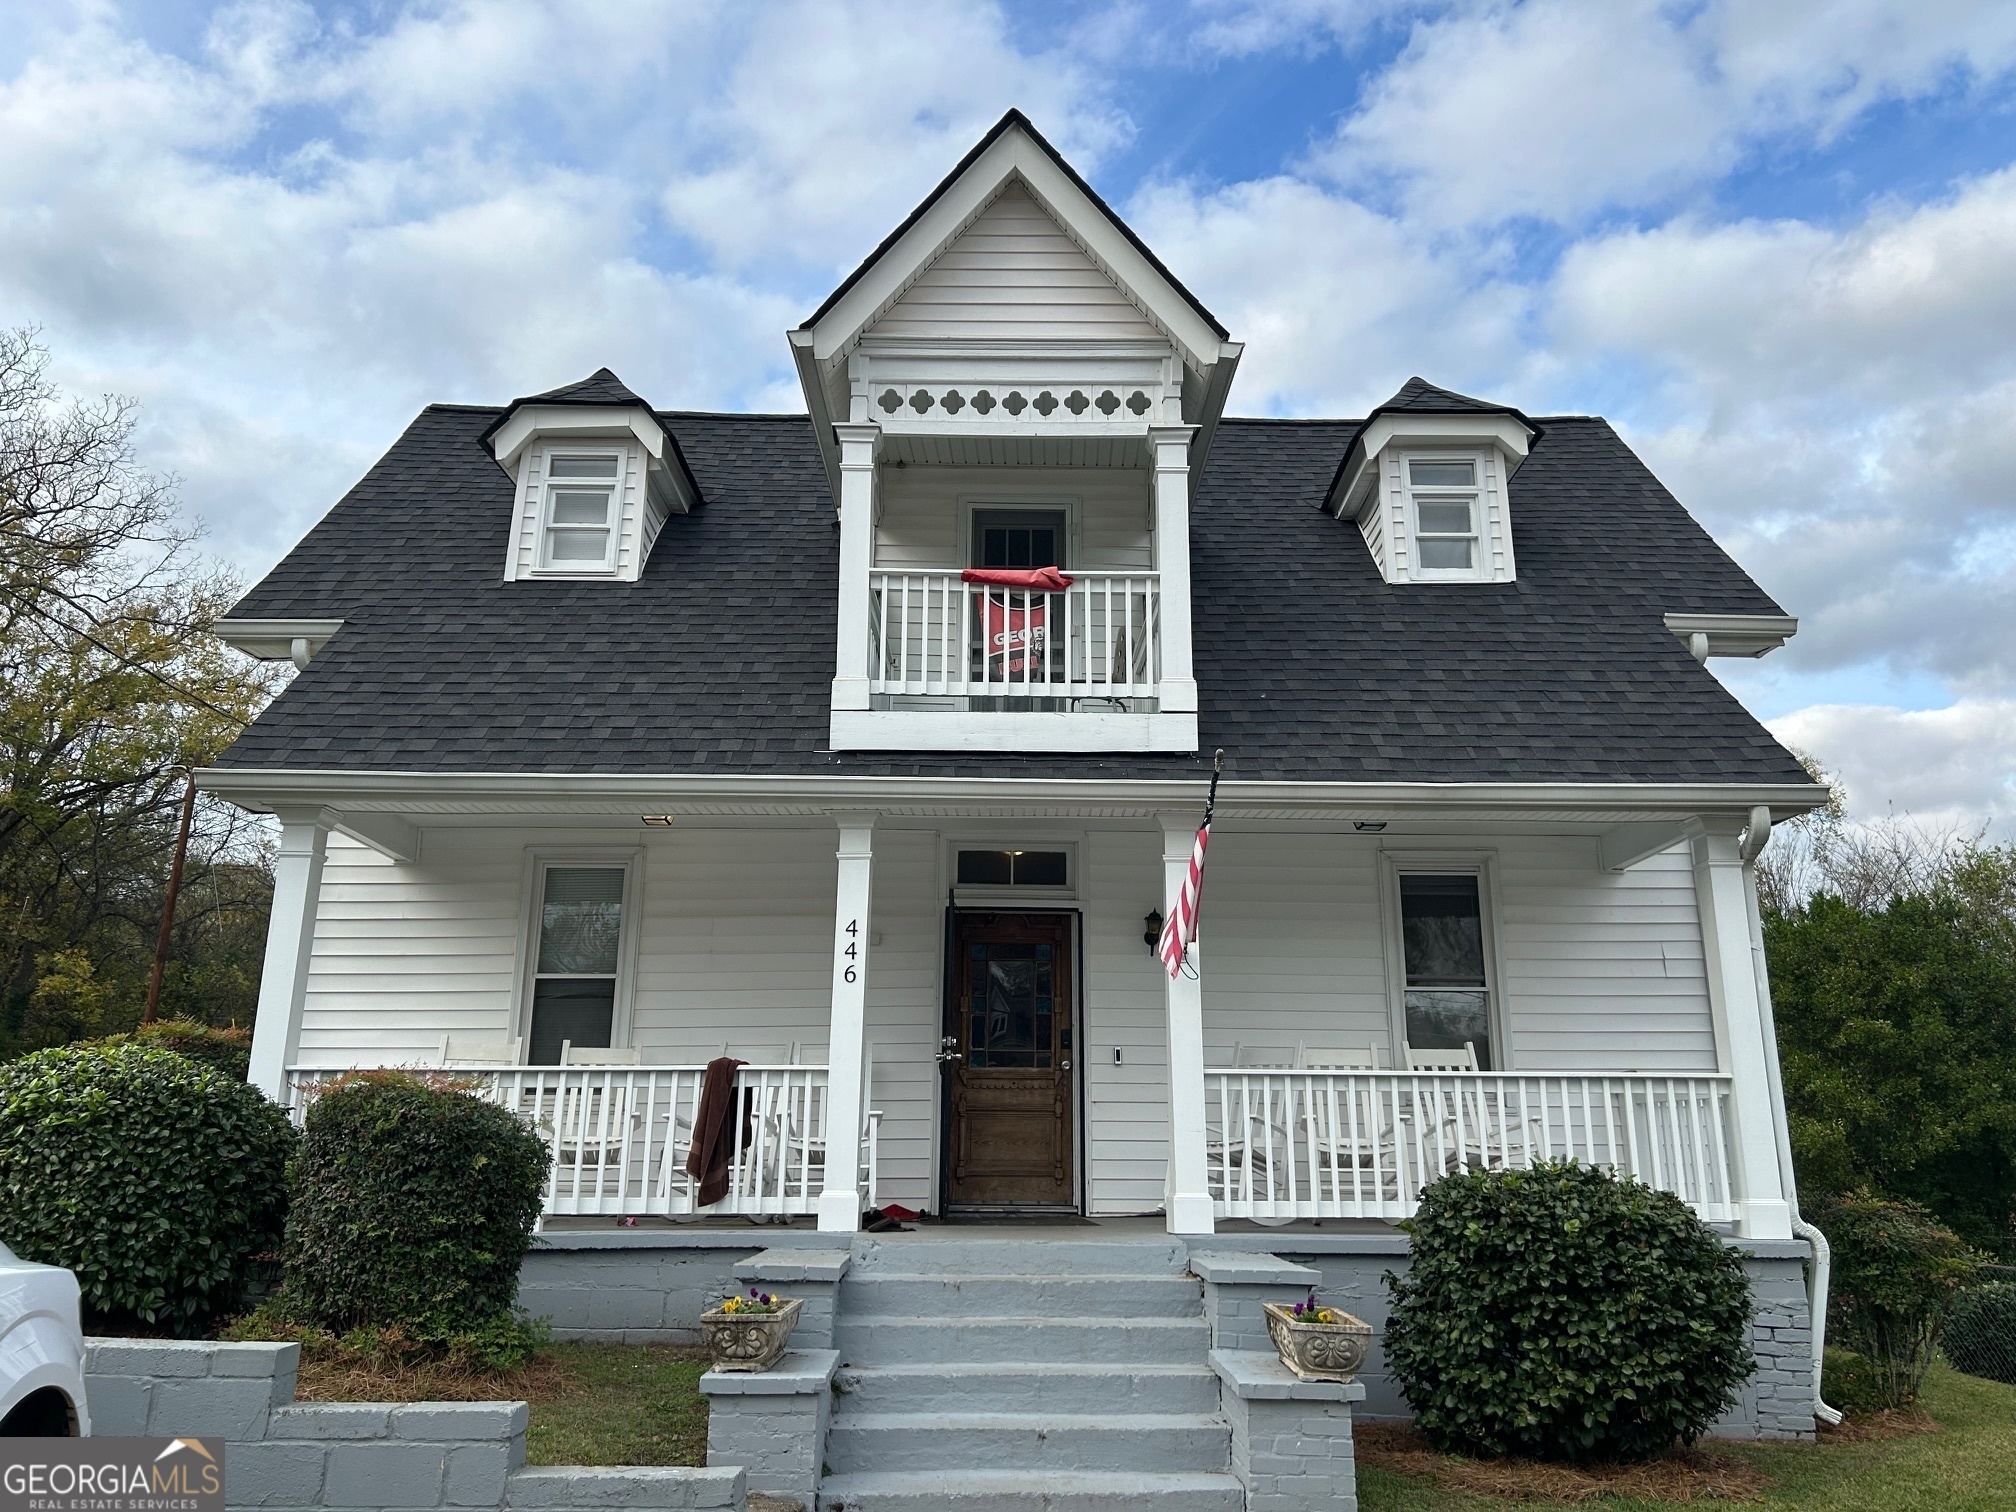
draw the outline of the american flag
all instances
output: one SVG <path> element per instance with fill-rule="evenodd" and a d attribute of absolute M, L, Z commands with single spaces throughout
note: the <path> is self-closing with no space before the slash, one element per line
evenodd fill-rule
<path fill-rule="evenodd" d="M 1166 920 L 1158 948 L 1158 953 L 1172 979 L 1179 976 L 1191 945 L 1197 938 L 1202 879 L 1223 753 L 1222 749 L 1215 753 L 1213 772 L 1204 818 L 1196 834 L 1183 884 Z"/>

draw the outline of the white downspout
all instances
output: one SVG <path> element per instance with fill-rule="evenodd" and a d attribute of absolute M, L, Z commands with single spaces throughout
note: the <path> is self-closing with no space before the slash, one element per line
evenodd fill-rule
<path fill-rule="evenodd" d="M 1772 1000 L 1754 877 L 1754 863 L 1770 833 L 1769 808 L 1753 808 L 1740 848 L 1746 871 L 1749 924 L 1759 1004 L 1764 1022 L 1767 1080 L 1779 1115 L 1775 1121 L 1783 1190 L 1791 1211 L 1791 1227 L 1795 1236 L 1808 1242 L 1812 1255 L 1807 1281 L 1812 1341 L 1813 1403 L 1815 1417 L 1832 1427 L 1842 1422 L 1842 1413 L 1825 1402 L 1821 1394 L 1832 1251 L 1824 1233 L 1800 1215 Z"/>

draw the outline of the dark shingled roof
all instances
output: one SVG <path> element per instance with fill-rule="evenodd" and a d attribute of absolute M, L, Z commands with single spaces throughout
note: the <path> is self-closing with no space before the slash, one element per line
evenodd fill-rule
<path fill-rule="evenodd" d="M 649 409 L 649 405 L 626 386 L 610 368 L 602 367 L 587 378 L 536 395 L 526 396 L 514 400 L 507 410 L 529 403 L 637 406 Z"/>
<path fill-rule="evenodd" d="M 1432 385 L 1418 375 L 1411 378 L 1388 400 L 1374 409 L 1373 415 L 1390 411 L 1409 411 L 1433 413 L 1519 413 L 1507 406 L 1462 395 Z"/>
<path fill-rule="evenodd" d="M 663 413 L 710 500 L 707 509 L 668 520 L 638 583 L 502 582 L 513 485 L 479 440 L 499 411 L 438 405 L 423 412 L 381 461 L 235 609 L 243 617 L 342 617 L 346 626 L 220 761 L 235 768 L 1168 778 L 1197 775 L 1202 756 L 827 751 L 837 549 L 834 508 L 806 417 Z M 1661 623 L 1665 612 L 1782 613 L 1703 531 L 1600 418 L 1552 418 L 1509 488 L 1519 580 L 1491 585 L 1387 585 L 1357 529 L 1318 507 L 1358 421 L 1225 420 L 1192 505 L 1193 612 L 1203 751 L 1225 746 L 1229 771 L 1250 779 L 1808 783 L 1803 770 Z"/>

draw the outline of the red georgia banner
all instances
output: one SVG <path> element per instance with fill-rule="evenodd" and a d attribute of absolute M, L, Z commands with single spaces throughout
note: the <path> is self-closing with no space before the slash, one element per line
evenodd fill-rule
<path fill-rule="evenodd" d="M 1022 593 L 989 591 L 982 597 L 988 680 L 1042 679 L 1047 648 L 1047 611 L 1049 594 L 1070 589 L 1074 580 L 1054 566 L 1037 569 L 965 569 L 961 581 L 1003 589 L 1022 589 Z"/>

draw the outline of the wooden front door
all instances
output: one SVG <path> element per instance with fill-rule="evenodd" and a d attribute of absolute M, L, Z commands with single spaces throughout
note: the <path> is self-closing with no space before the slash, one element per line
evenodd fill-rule
<path fill-rule="evenodd" d="M 1071 960 L 1072 920 L 1059 914 L 961 912 L 954 915 L 951 1018 L 941 1063 L 945 1071 L 949 1166 L 946 1198 L 948 1207 L 1074 1207 L 1074 1157 L 1072 1076 L 1075 978 Z"/>

